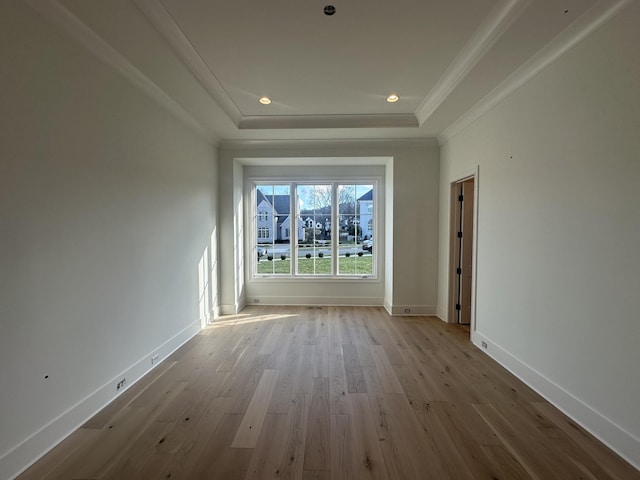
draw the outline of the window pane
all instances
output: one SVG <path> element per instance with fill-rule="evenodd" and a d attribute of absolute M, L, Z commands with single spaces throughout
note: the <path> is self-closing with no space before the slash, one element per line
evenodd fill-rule
<path fill-rule="evenodd" d="M 338 266 L 338 274 L 345 275 L 373 275 L 373 265 L 372 248 L 368 249 L 372 244 L 374 211 L 373 210 L 373 185 L 339 185 L 338 192 L 341 203 L 339 207 L 339 218 L 340 232 Z"/>
<path fill-rule="evenodd" d="M 291 274 L 290 254 L 291 250 L 291 242 L 290 227 L 291 221 L 290 208 L 290 185 L 264 185 L 256 185 L 256 215 L 255 219 L 256 237 L 255 258 L 257 259 L 256 274 Z"/>
<path fill-rule="evenodd" d="M 328 275 L 332 273 L 331 258 L 331 225 L 332 191 L 331 185 L 298 185 L 297 190 L 297 196 L 300 214 L 298 219 L 299 225 L 298 231 L 300 232 L 299 239 L 297 273 L 305 275 Z"/>

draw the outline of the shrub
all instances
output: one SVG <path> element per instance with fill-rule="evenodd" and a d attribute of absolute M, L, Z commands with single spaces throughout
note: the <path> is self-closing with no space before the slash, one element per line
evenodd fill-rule
<path fill-rule="evenodd" d="M 323 258 L 324 255 L 323 252 L 319 252 L 318 255 L 319 258 Z"/>
<path fill-rule="evenodd" d="M 351 255 L 351 253 L 350 252 L 346 252 L 345 255 L 345 257 L 349 258 Z"/>
<path fill-rule="evenodd" d="M 280 256 L 281 260 L 285 260 L 286 259 L 286 255 L 283 254 Z"/>
<path fill-rule="evenodd" d="M 309 253 L 308 253 L 304 256 L 308 259 L 312 258 L 311 257 L 311 254 Z"/>

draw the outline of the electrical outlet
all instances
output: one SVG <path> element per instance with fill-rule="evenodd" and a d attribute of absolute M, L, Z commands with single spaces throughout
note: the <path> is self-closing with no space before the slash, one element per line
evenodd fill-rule
<path fill-rule="evenodd" d="M 156 354 L 152 356 L 150 360 L 151 360 L 151 365 L 155 365 L 159 360 L 159 354 Z"/>
<path fill-rule="evenodd" d="M 483 348 L 487 349 L 487 347 L 488 347 L 486 342 L 484 341 L 482 341 L 481 344 Z"/>
<path fill-rule="evenodd" d="M 255 304 L 259 304 L 260 303 L 260 299 L 258 298 L 254 298 L 254 302 Z"/>
<path fill-rule="evenodd" d="M 411 309 L 409 308 L 405 308 L 404 311 L 405 314 L 411 313 Z"/>
<path fill-rule="evenodd" d="M 124 378 L 119 382 L 118 382 L 116 386 L 116 390 L 118 390 L 123 389 L 126 384 L 126 378 Z"/>

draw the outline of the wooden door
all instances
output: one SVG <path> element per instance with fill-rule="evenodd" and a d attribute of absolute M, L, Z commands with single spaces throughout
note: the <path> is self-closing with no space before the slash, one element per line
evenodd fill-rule
<path fill-rule="evenodd" d="M 471 322 L 472 302 L 473 262 L 474 210 L 474 201 L 475 179 L 470 178 L 453 183 L 451 193 L 451 229 L 450 258 L 450 309 L 449 322 L 469 325 Z"/>
<path fill-rule="evenodd" d="M 473 234 L 474 178 L 461 182 L 461 222 L 460 255 L 460 262 L 459 267 L 460 277 L 460 296 L 459 301 L 460 307 L 459 324 L 471 324 L 473 261 Z"/>

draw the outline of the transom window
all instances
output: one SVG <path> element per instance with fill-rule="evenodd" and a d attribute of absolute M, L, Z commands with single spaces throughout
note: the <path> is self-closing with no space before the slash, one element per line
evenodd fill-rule
<path fill-rule="evenodd" d="M 254 236 L 253 275 L 260 277 L 282 276 L 303 277 L 374 277 L 376 273 L 376 259 L 373 241 L 376 210 L 376 182 L 370 180 L 362 182 L 329 181 L 303 182 L 257 182 L 253 183 L 252 229 Z M 265 227 L 264 222 L 271 222 Z"/>

